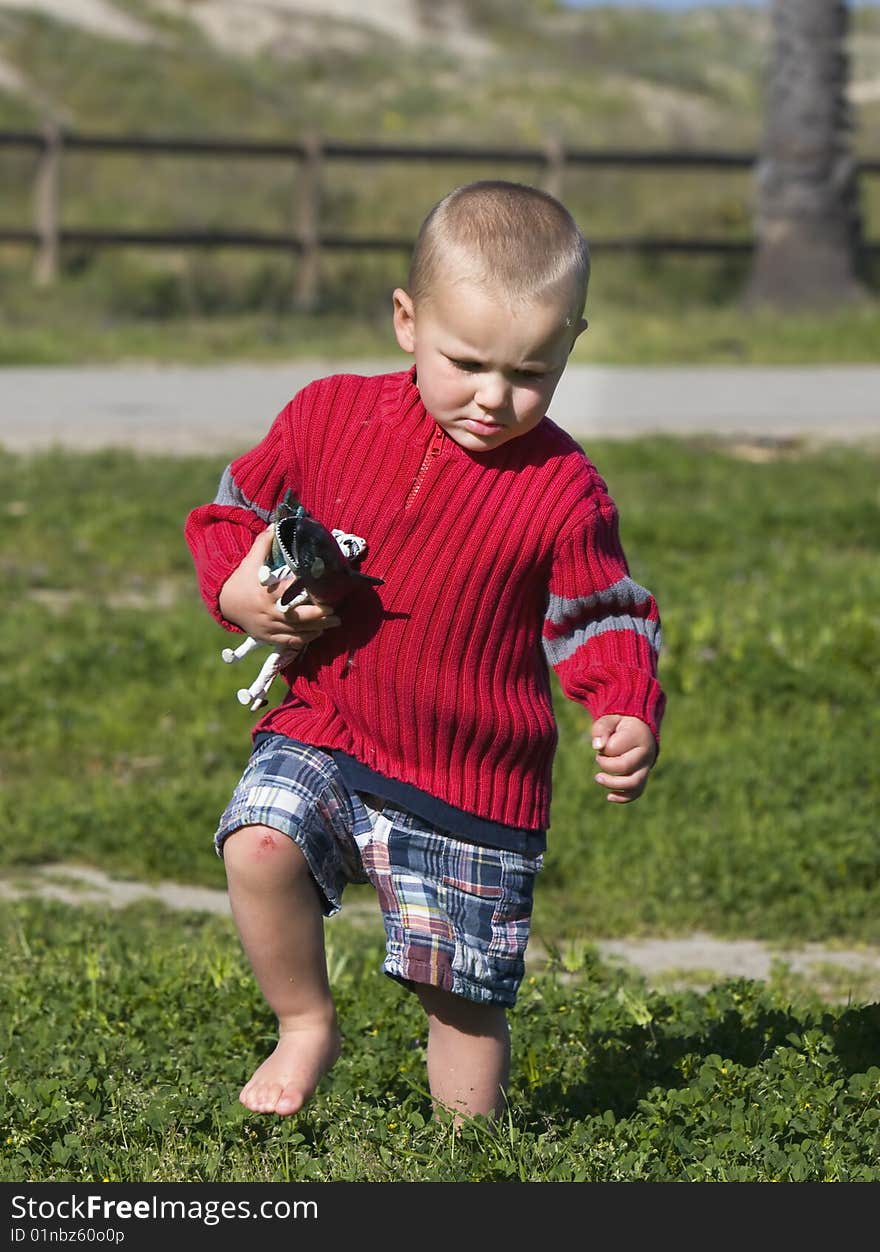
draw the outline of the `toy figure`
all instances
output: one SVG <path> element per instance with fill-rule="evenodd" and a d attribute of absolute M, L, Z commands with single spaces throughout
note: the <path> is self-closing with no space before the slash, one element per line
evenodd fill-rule
<path fill-rule="evenodd" d="M 337 605 L 346 597 L 354 581 L 365 581 L 380 586 L 384 580 L 360 573 L 354 566 L 366 552 L 366 542 L 361 537 L 338 530 L 329 531 L 307 511 L 292 491 L 288 489 L 275 517 L 270 564 L 262 566 L 258 575 L 261 585 L 270 590 L 288 579 L 294 579 L 277 600 L 278 611 L 282 613 L 298 604 L 321 602 Z M 269 689 L 281 667 L 282 652 L 273 649 L 253 683 L 238 690 L 237 697 L 240 703 L 255 711 L 267 705 Z M 226 663 L 235 663 L 263 644 L 258 640 L 247 635 L 237 649 L 223 648 L 221 655 Z"/>

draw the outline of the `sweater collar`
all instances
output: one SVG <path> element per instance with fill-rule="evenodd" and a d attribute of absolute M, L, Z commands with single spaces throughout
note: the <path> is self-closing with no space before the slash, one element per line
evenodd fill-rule
<path fill-rule="evenodd" d="M 433 421 L 427 413 L 415 381 L 415 365 L 408 369 L 387 375 L 385 385 L 378 400 L 376 411 L 380 421 L 392 427 L 399 438 L 410 440 L 424 434 L 429 424 L 433 425 Z"/>

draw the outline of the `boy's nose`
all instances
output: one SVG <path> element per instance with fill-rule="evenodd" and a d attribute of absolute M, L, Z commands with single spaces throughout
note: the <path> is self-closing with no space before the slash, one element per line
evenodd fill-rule
<path fill-rule="evenodd" d="M 483 409 L 498 410 L 505 406 L 509 398 L 509 385 L 502 375 L 494 373 L 481 376 L 475 396 L 477 402 Z"/>

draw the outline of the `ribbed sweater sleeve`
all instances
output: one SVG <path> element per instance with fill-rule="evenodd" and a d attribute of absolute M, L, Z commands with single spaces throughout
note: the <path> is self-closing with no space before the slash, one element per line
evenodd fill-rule
<path fill-rule="evenodd" d="M 657 678 L 657 660 L 662 640 L 658 607 L 651 593 L 632 579 L 620 542 L 617 509 L 608 495 L 602 490 L 594 498 L 594 509 L 585 512 L 580 523 L 564 536 L 553 561 L 543 636 L 544 653 L 557 674 L 565 696 L 586 706 L 594 718 L 613 713 L 637 717 L 650 727 L 657 741 L 666 700 Z"/>
<path fill-rule="evenodd" d="M 240 627 L 224 618 L 219 606 L 219 596 L 223 585 L 250 549 L 256 536 L 267 527 L 273 512 L 288 486 L 295 487 L 296 463 L 292 425 L 301 401 L 298 396 L 279 413 L 264 439 L 254 448 L 231 462 L 223 472 L 214 501 L 194 509 L 185 520 L 184 535 L 194 561 L 200 594 L 213 617 L 228 630 L 241 631 Z"/>

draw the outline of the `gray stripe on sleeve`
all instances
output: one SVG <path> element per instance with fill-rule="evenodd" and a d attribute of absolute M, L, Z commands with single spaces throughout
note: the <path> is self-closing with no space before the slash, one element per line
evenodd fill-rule
<path fill-rule="evenodd" d="M 213 504 L 244 508 L 254 513 L 267 523 L 271 520 L 272 512 L 257 505 L 245 497 L 233 478 L 231 465 L 227 465 L 222 475 Z"/>
<path fill-rule="evenodd" d="M 569 619 L 574 618 L 579 619 L 597 606 L 616 602 L 621 607 L 640 605 L 652 597 L 649 591 L 629 577 L 625 576 L 609 587 L 587 597 L 569 598 L 550 595 L 545 618 L 555 626 L 561 626 Z"/>
<path fill-rule="evenodd" d="M 610 616 L 578 628 L 571 633 L 554 640 L 543 639 L 544 653 L 550 665 L 555 667 L 570 657 L 592 638 L 610 631 L 630 631 L 645 637 L 655 652 L 659 653 L 661 645 L 661 630 L 659 622 L 625 616 Z"/>

